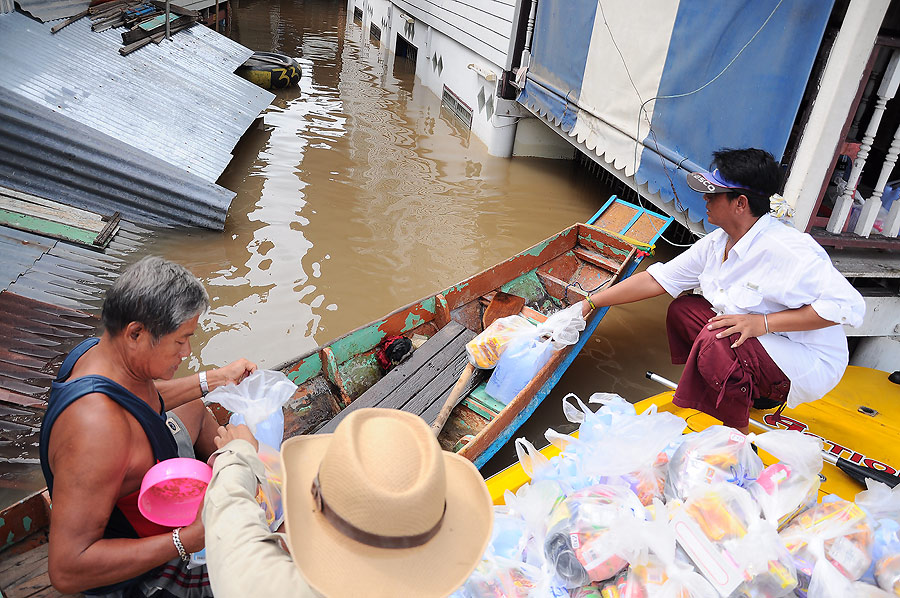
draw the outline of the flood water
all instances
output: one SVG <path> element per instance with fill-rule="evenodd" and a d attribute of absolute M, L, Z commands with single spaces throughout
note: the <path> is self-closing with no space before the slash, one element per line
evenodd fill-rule
<path fill-rule="evenodd" d="M 441 105 L 439 98 L 416 79 L 410 64 L 378 47 L 347 15 L 345 1 L 233 1 L 234 23 L 233 38 L 254 50 L 278 52 L 300 58 L 303 76 L 299 90 L 280 91 L 258 127 L 250 129 L 235 150 L 235 158 L 218 183 L 236 192 L 224 232 L 162 233 L 149 250 L 184 264 L 207 285 L 213 306 L 203 318 L 182 373 L 225 364 L 241 356 L 270 368 L 412 301 L 434 293 L 504 259 L 596 212 L 611 193 L 569 161 L 524 158 L 502 159 L 489 156 L 483 143 L 465 130 Z M 560 399 L 569 391 L 586 398 L 593 392 L 617 392 L 634 401 L 662 390 L 642 376 L 648 368 L 677 378 L 678 370 L 669 363 L 664 331 L 666 297 L 611 310 L 576 361 L 521 433 L 540 445 L 543 430 L 563 423 Z M 505 449 L 486 468 L 494 471 L 514 460 L 514 451 Z"/>

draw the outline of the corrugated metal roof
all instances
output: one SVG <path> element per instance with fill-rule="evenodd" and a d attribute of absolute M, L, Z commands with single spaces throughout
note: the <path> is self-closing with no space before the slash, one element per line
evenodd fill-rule
<path fill-rule="evenodd" d="M 0 14 L 12 13 L 15 9 L 14 0 L 0 0 Z"/>
<path fill-rule="evenodd" d="M 0 87 L 0 184 L 108 216 L 118 211 L 128 219 L 139 222 L 190 225 L 221 229 L 234 193 L 150 155 L 133 146 L 110 137 L 21 96 Z"/>
<path fill-rule="evenodd" d="M 79 341 L 96 332 L 99 325 L 98 313 L 105 292 L 128 261 L 127 256 L 141 245 L 150 232 L 123 221 L 119 231 L 105 251 L 94 250 L 34 234 L 0 226 L 0 253 L 5 256 L 0 273 L 0 348 L 0 403 L 11 403 L 22 407 L 39 409 L 44 407 L 53 371 L 65 354 Z M 4 419 L 0 412 L 0 425 Z"/>
<path fill-rule="evenodd" d="M 90 4 L 90 0 L 16 0 L 21 9 L 43 22 L 70 17 L 82 12 L 88 8 Z"/>
<path fill-rule="evenodd" d="M 231 151 L 244 131 L 273 98 L 272 94 L 233 74 L 234 69 L 252 55 L 252 51 L 202 25 L 174 34 L 170 41 L 150 45 L 124 57 L 117 53 L 122 44 L 120 28 L 99 33 L 91 32 L 89 19 L 81 19 L 55 34 L 50 34 L 50 25 L 36 23 L 18 12 L 0 18 L 0 86 L 37 103 L 212 182 L 218 178 L 231 159 Z"/>

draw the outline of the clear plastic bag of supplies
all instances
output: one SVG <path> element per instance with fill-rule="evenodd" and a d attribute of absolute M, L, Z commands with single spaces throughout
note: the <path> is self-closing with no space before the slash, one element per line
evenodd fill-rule
<path fill-rule="evenodd" d="M 665 496 L 669 499 L 685 500 L 695 487 L 720 482 L 729 482 L 745 488 L 755 480 L 763 468 L 762 462 L 752 449 L 747 436 L 732 428 L 721 426 L 711 426 L 705 430 L 686 436 L 670 460 L 665 490 Z"/>
<path fill-rule="evenodd" d="M 552 315 L 531 331 L 524 332 L 516 335 L 508 341 L 507 347 L 503 350 L 485 389 L 488 395 L 506 405 L 529 384 L 551 358 L 554 352 L 578 342 L 580 331 L 585 329 L 585 321 L 581 314 L 581 305 L 574 305 Z"/>
<path fill-rule="evenodd" d="M 491 541 L 480 563 L 459 592 L 460 597 L 479 598 L 485 596 L 520 598 L 542 598 L 546 596 L 567 596 L 566 591 L 545 567 L 541 546 L 536 540 L 526 522 L 511 509 L 504 506 L 496 506 Z"/>
<path fill-rule="evenodd" d="M 813 505 L 816 501 L 820 482 L 819 473 L 822 468 L 822 440 L 795 431 L 783 430 L 775 430 L 755 437 L 753 443 L 776 458 L 778 462 L 766 467 L 748 488 L 754 498 L 760 506 L 764 517 L 781 529 L 798 513 Z"/>
<path fill-rule="evenodd" d="M 535 377 L 551 358 L 554 350 L 552 341 L 536 337 L 523 337 L 513 339 L 501 356 L 485 387 L 485 392 L 494 399 L 504 404 L 509 404 Z"/>
<path fill-rule="evenodd" d="M 539 589 L 544 582 L 544 575 L 540 568 L 528 564 L 520 561 L 511 560 L 500 557 L 486 557 L 479 563 L 462 588 L 459 595 L 474 598 L 537 598 L 544 595 L 540 593 Z"/>
<path fill-rule="evenodd" d="M 667 567 L 659 557 L 651 555 L 645 562 L 631 566 L 611 580 L 604 582 L 601 587 L 601 597 L 608 598 L 718 598 L 719 596 L 706 580 L 686 565 L 672 564 Z"/>
<path fill-rule="evenodd" d="M 776 598 L 790 594 L 797 585 L 797 578 L 790 555 L 781 543 L 775 525 L 760 518 L 760 509 L 747 490 L 732 484 L 720 482 L 712 486 L 697 486 L 682 507 L 676 510 L 674 516 L 675 524 L 674 529 L 680 545 L 690 557 L 701 573 L 724 595 Z"/>
<path fill-rule="evenodd" d="M 276 449 L 280 448 L 284 430 L 284 421 L 282 407 L 293 395 L 298 388 L 282 372 L 267 370 L 257 370 L 238 384 L 229 384 L 215 389 L 206 396 L 206 402 L 217 402 L 233 413 L 230 423 L 235 424 L 245 423 L 258 440 Z"/>
<path fill-rule="evenodd" d="M 645 511 L 635 495 L 627 488 L 611 486 L 592 486 L 572 493 L 553 509 L 547 522 L 547 530 L 544 540 L 544 555 L 551 568 L 564 583 L 567 588 L 576 588 L 611 578 L 627 566 L 627 561 L 615 551 L 616 542 L 608 542 L 607 534 L 619 525 L 627 525 L 630 520 L 645 518 Z"/>
<path fill-rule="evenodd" d="M 884 590 L 900 597 L 900 485 L 892 489 L 884 484 L 868 479 L 867 489 L 856 496 L 855 502 L 866 512 L 874 526 L 872 551 L 873 567 L 864 575 L 863 580 L 877 585 Z"/>
<path fill-rule="evenodd" d="M 780 533 L 781 540 L 792 555 L 799 579 L 798 594 L 818 598 L 827 598 L 850 595 L 850 582 L 859 579 L 870 566 L 873 534 L 869 519 L 861 507 L 852 502 L 827 497 L 826 501 L 802 512 Z"/>
<path fill-rule="evenodd" d="M 497 364 L 501 355 L 512 340 L 523 335 L 530 336 L 537 330 L 537 326 L 525 318 L 519 315 L 512 315 L 496 320 L 474 338 L 465 345 L 469 361 L 472 365 L 481 369 L 493 369 Z"/>
<path fill-rule="evenodd" d="M 669 508 L 657 499 L 645 511 L 646 518 L 642 520 L 637 518 L 625 519 L 608 534 L 610 548 L 629 562 L 630 567 L 604 584 L 605 596 L 624 598 L 711 598 L 717 595 L 716 591 L 706 579 L 695 570 L 690 560 L 684 552 L 677 550 L 674 529 L 669 523 Z"/>
<path fill-rule="evenodd" d="M 260 443 L 258 455 L 265 468 L 266 479 L 259 481 L 257 489 L 256 499 L 265 513 L 267 524 L 271 532 L 277 530 L 284 520 L 284 512 L 282 499 L 283 487 L 283 477 L 281 467 L 280 452 L 264 443 Z"/>
<path fill-rule="evenodd" d="M 578 438 L 567 441 L 547 434 L 547 438 L 554 444 L 565 443 L 564 457 L 574 461 L 578 477 L 591 480 L 600 484 L 623 485 L 631 488 L 644 505 L 648 505 L 656 498 L 662 498 L 669 461 L 668 447 L 682 440 L 682 433 L 687 424 L 683 419 L 671 413 L 658 413 L 654 407 L 641 414 L 636 413 L 633 406 L 617 395 L 594 395 L 591 400 L 603 402 L 603 406 L 594 414 L 574 395 L 564 397 L 564 411 L 568 410 L 567 417 L 582 420 Z M 568 401 L 571 396 L 579 407 L 573 407 Z"/>

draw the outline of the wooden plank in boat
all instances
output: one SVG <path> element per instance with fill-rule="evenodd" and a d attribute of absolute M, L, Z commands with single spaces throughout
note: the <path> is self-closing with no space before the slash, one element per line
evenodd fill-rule
<path fill-rule="evenodd" d="M 468 361 L 464 345 L 466 341 L 453 347 L 448 346 L 445 352 L 452 354 L 452 361 L 449 366 L 442 367 L 434 378 L 419 391 L 415 392 L 411 398 L 403 407 L 404 411 L 420 414 L 430 425 L 437 416 Z M 470 380 L 469 385 L 460 396 L 464 396 L 476 386 L 476 379 L 478 370 Z"/>
<path fill-rule="evenodd" d="M 379 404 L 389 395 L 395 394 L 410 378 L 416 376 L 423 368 L 434 367 L 431 361 L 467 329 L 460 324 L 452 321 L 425 342 L 420 348 L 415 351 L 409 359 L 393 369 L 352 403 L 356 405 L 363 397 L 366 403 Z"/>
<path fill-rule="evenodd" d="M 439 370 L 449 365 L 453 357 L 444 350 L 450 345 L 468 342 L 476 334 L 456 322 L 450 322 L 427 341 L 405 362 L 396 367 L 320 429 L 316 433 L 332 433 L 342 419 L 353 410 L 366 407 L 390 407 L 399 408 L 406 404 L 416 391 L 421 389 L 436 376 Z"/>

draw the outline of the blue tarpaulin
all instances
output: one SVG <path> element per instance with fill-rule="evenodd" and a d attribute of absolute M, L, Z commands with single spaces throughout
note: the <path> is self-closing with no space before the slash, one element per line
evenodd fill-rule
<path fill-rule="evenodd" d="M 725 3 L 718 0 L 634 0 L 626 3 L 609 0 L 540 0 L 532 45 L 532 60 L 518 101 L 584 145 L 612 168 L 634 177 L 638 184 L 647 186 L 647 192 L 687 213 L 692 221 L 699 222 L 705 217 L 704 201 L 684 181 L 687 172 L 708 167 L 714 150 L 724 147 L 760 147 L 782 158 L 833 3 L 833 0 L 763 0 Z"/>

